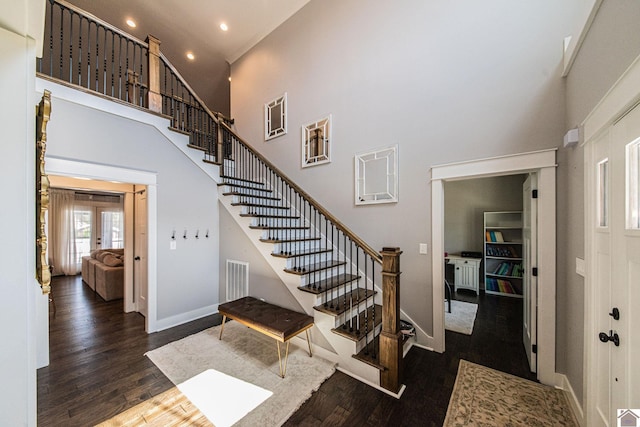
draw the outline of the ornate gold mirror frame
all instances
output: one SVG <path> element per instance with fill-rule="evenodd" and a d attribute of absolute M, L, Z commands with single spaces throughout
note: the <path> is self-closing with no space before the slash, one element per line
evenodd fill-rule
<path fill-rule="evenodd" d="M 36 207 L 36 276 L 41 286 L 43 294 L 49 294 L 50 290 L 51 276 L 51 272 L 48 265 L 47 256 L 47 239 L 45 227 L 46 225 L 45 218 L 49 205 L 49 180 L 45 172 L 46 130 L 48 122 L 50 118 L 51 106 L 51 91 L 45 90 L 39 104 L 36 108 L 36 179 L 35 185 Z"/>

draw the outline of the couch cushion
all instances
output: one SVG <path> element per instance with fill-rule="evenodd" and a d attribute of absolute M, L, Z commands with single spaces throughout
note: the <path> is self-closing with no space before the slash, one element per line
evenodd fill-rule
<path fill-rule="evenodd" d="M 112 267 L 124 266 L 123 260 L 120 257 L 113 254 L 106 254 L 108 255 L 104 256 L 102 262 L 106 265 Z"/>

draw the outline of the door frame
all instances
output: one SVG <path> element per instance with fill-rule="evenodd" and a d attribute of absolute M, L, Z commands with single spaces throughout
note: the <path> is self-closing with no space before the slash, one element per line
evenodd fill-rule
<path fill-rule="evenodd" d="M 590 167 L 595 155 L 595 147 L 593 143 L 616 122 L 640 102 L 640 57 L 639 55 L 585 119 L 581 125 L 584 153 L 584 199 L 585 211 L 584 222 L 585 244 L 585 292 L 584 311 L 585 315 L 584 344 L 584 367 L 583 372 L 585 420 L 587 424 L 595 418 L 592 411 L 596 397 L 596 382 L 597 368 L 594 362 L 598 340 L 593 336 L 592 331 L 596 330 L 596 321 L 595 310 L 597 298 L 597 289 L 595 281 L 593 262 L 595 258 L 595 227 L 589 227 L 595 220 L 595 206 L 597 202 L 594 195 L 595 187 L 595 174 Z"/>
<path fill-rule="evenodd" d="M 532 152 L 433 166 L 431 172 L 431 197 L 432 261 L 432 278 L 433 350 L 440 352 L 445 352 L 444 299 L 444 288 L 435 284 L 444 283 L 444 182 L 450 181 L 536 172 L 538 179 L 537 186 L 539 191 L 538 206 L 538 302 L 538 368 L 537 377 L 540 382 L 550 385 L 556 385 L 555 359 L 556 355 L 556 191 L 556 148 Z"/>
<path fill-rule="evenodd" d="M 148 315 L 145 321 L 145 329 L 147 333 L 155 332 L 157 328 L 157 207 L 157 187 L 156 183 L 157 177 L 155 173 L 112 166 L 103 165 L 53 157 L 46 157 L 46 174 L 97 180 L 123 182 L 147 186 L 148 244 L 147 252 L 148 258 Z M 133 272 L 133 252 L 125 249 L 125 271 Z M 133 297 L 132 280 L 131 285 L 125 287 L 125 310 L 131 303 L 132 299 L 126 300 Z M 125 211 L 133 199 L 131 194 L 125 194 Z M 132 242 L 132 230 L 125 231 L 125 239 Z"/>

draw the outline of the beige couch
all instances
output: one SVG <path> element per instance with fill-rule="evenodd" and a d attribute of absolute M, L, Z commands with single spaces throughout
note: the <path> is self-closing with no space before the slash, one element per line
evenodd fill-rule
<path fill-rule="evenodd" d="M 82 278 L 85 283 L 107 301 L 122 298 L 124 294 L 124 264 L 123 259 L 124 253 L 124 249 L 104 249 L 100 250 L 92 251 L 91 255 L 82 258 Z"/>

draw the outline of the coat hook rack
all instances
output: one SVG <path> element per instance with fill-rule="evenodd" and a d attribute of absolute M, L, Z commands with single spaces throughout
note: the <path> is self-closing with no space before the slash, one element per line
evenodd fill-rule
<path fill-rule="evenodd" d="M 175 240 L 175 234 L 176 234 L 175 230 L 173 230 L 171 238 L 173 240 Z"/>
<path fill-rule="evenodd" d="M 209 231 L 207 228 L 205 237 L 208 238 L 209 238 Z"/>
<path fill-rule="evenodd" d="M 185 229 L 184 231 L 183 238 L 186 239 L 187 239 L 187 230 Z"/>
<path fill-rule="evenodd" d="M 195 238 L 198 239 L 199 239 L 199 229 L 198 229 L 195 234 Z"/>

